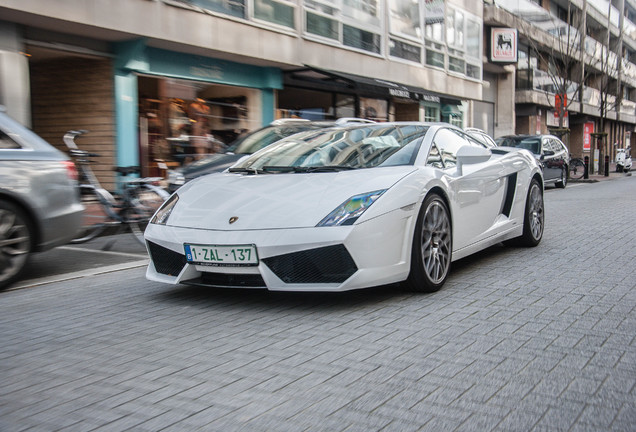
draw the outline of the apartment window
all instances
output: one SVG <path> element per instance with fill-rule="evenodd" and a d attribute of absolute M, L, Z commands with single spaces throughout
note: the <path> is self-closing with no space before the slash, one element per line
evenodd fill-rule
<path fill-rule="evenodd" d="M 295 28 L 295 23 L 294 19 L 295 11 L 295 5 L 283 1 L 267 0 L 254 0 L 254 17 L 263 20 L 276 24 L 291 28 Z"/>
<path fill-rule="evenodd" d="M 388 0 L 389 4 L 389 10 L 390 14 L 389 19 L 389 27 L 392 34 L 414 38 L 417 40 L 421 40 L 422 36 L 422 28 L 420 20 L 420 3 L 409 0 Z"/>
<path fill-rule="evenodd" d="M 398 40 L 394 39 L 390 39 L 389 44 L 389 51 L 390 55 L 396 57 L 408 60 L 419 63 L 421 62 L 421 46 L 414 45 Z"/>
<path fill-rule="evenodd" d="M 381 38 L 379 35 L 350 26 L 346 25 L 343 25 L 343 44 L 352 47 L 376 53 L 380 53 L 380 42 Z"/>
<path fill-rule="evenodd" d="M 443 52 L 434 49 L 430 47 L 426 47 L 426 64 L 430 66 L 441 68 L 445 68 L 445 56 Z"/>
<path fill-rule="evenodd" d="M 331 39 L 338 40 L 340 39 L 339 34 L 339 22 L 328 17 L 309 12 L 306 12 L 306 31 L 309 33 Z"/>
<path fill-rule="evenodd" d="M 189 2 L 194 5 L 201 7 L 201 8 L 242 18 L 245 18 L 245 11 L 246 7 L 245 0 L 190 0 Z"/>
<path fill-rule="evenodd" d="M 378 0 L 336 0 L 332 1 L 326 0 L 305 0 L 304 4 L 306 10 L 305 17 L 306 21 L 305 30 L 308 34 L 316 35 L 337 41 L 347 46 L 375 53 L 381 53 L 381 31 L 380 20 L 378 16 Z"/>

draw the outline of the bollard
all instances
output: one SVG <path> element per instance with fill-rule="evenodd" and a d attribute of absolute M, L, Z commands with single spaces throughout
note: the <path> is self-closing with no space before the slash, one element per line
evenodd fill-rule
<path fill-rule="evenodd" d="M 605 164 L 604 167 L 604 176 L 608 177 L 609 175 L 609 163 L 610 165 L 609 158 L 610 160 L 609 155 L 606 155 L 604 159 Z"/>
<path fill-rule="evenodd" d="M 584 159 L 584 174 L 583 178 L 585 179 L 589 179 L 589 156 L 585 156 Z"/>

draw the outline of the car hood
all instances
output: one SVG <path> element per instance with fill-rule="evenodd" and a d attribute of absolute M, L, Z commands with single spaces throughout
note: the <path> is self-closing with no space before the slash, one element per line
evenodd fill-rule
<path fill-rule="evenodd" d="M 389 188 L 402 178 L 415 170 L 413 166 L 392 167 L 364 169 L 331 173 L 291 174 L 265 174 L 251 175 L 231 173 L 219 173 L 200 178 L 186 185 L 178 192 L 179 200 L 168 220 L 168 225 L 201 229 L 228 230 L 268 229 L 314 227 L 326 216 L 351 197 L 355 195 Z M 239 218 L 230 225 L 230 218 Z M 381 198 L 376 204 L 380 204 Z"/>
<path fill-rule="evenodd" d="M 208 174 L 222 171 L 231 166 L 241 158 L 245 154 L 224 153 L 211 155 L 200 160 L 184 166 L 180 169 L 185 178 L 189 180 Z"/>

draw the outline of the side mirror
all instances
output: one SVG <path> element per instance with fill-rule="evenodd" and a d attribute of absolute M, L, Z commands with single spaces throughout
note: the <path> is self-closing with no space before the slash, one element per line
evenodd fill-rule
<path fill-rule="evenodd" d="M 462 169 L 463 165 L 475 164 L 484 162 L 488 161 L 492 157 L 492 153 L 490 149 L 474 146 L 461 146 L 457 152 L 457 162 L 458 174 L 462 176 Z"/>
<path fill-rule="evenodd" d="M 546 150 L 544 151 L 543 152 L 543 156 L 551 156 L 555 155 L 555 152 L 551 150 Z"/>

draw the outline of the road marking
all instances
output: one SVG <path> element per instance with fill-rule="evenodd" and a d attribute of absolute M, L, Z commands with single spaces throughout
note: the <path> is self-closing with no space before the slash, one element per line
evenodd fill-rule
<path fill-rule="evenodd" d="M 146 252 L 133 253 L 127 252 L 107 251 L 95 249 L 85 248 L 73 246 L 60 246 L 55 249 L 60 249 L 72 251 L 76 251 L 97 253 L 109 255 L 114 256 L 133 257 L 137 258 L 145 256 L 148 257 Z"/>
<path fill-rule="evenodd" d="M 134 268 L 143 267 L 148 265 L 149 260 L 148 258 L 131 262 L 106 266 L 57 275 L 48 276 L 40 278 L 20 281 L 10 287 L 7 291 L 22 289 L 42 285 L 76 279 L 89 276 L 93 276 L 105 273 L 120 271 Z M 119 255 L 124 253 L 115 253 Z M 129 255 L 133 256 L 133 254 L 124 254 Z"/>

